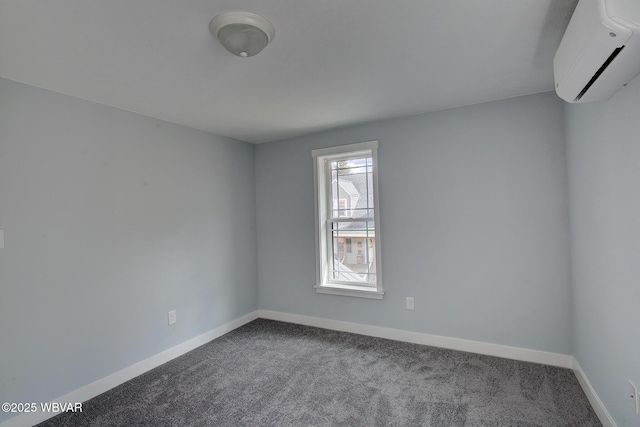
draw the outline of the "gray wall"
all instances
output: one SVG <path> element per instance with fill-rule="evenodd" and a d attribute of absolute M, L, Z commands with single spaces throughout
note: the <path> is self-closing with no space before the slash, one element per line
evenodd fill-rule
<path fill-rule="evenodd" d="M 258 308 L 255 212 L 254 146 L 109 107 L 0 79 L 0 228 L 5 230 L 6 247 L 0 251 L 0 402 L 46 402 L 142 360 L 250 312 Z M 177 309 L 178 323 L 167 327 L 167 311 Z M 0 413 L 0 421 L 8 418 L 8 414 Z"/>
<path fill-rule="evenodd" d="M 256 146 L 256 181 L 258 234 L 259 308 L 469 339 L 559 353 L 570 354 L 570 310 L 568 208 L 562 102 L 552 92 L 337 130 Z M 383 301 L 315 294 L 315 271 L 313 188 L 311 149 L 379 139 L 379 185 L 381 209 L 383 281 L 386 293 Z M 415 312 L 404 309 L 406 296 L 415 297 Z"/>
<path fill-rule="evenodd" d="M 571 238 L 573 294 L 573 352 L 599 396 L 619 426 L 637 425 L 640 417 L 634 414 L 628 402 L 627 380 L 631 380 L 640 387 L 640 225 L 640 79 L 636 78 L 628 87 L 618 92 L 612 100 L 602 103 L 566 106 L 567 147 L 571 216 Z"/>

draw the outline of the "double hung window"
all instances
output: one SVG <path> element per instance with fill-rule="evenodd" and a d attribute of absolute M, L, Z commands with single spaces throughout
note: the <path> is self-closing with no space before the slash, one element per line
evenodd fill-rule
<path fill-rule="evenodd" d="M 315 287 L 317 292 L 382 299 L 383 293 L 380 277 L 380 231 L 378 209 L 377 182 L 377 141 L 313 150 L 312 155 L 314 161 L 316 216 L 316 224 L 317 278 Z"/>

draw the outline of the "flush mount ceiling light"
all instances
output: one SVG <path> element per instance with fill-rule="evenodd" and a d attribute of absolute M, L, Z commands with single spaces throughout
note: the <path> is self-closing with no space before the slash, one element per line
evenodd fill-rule
<path fill-rule="evenodd" d="M 250 57 L 255 55 L 262 51 L 275 36 L 275 28 L 269 21 L 262 17 L 252 13 L 240 11 L 232 11 L 222 13 L 217 15 L 210 21 L 209 28 L 211 32 L 230 53 L 242 57 Z"/>

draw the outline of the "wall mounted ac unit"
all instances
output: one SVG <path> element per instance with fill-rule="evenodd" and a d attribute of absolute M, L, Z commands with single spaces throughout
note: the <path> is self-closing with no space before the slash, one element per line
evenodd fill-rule
<path fill-rule="evenodd" d="M 640 0 L 580 0 L 575 10 L 554 58 L 554 71 L 556 92 L 564 100 L 573 103 L 578 103 L 604 100 L 608 99 L 640 73 Z"/>

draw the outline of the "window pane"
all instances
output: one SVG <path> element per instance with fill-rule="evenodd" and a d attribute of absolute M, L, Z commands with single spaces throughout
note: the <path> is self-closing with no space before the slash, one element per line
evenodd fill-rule
<path fill-rule="evenodd" d="M 348 218 L 373 217 L 373 182 L 372 157 L 363 157 L 354 159 L 334 161 L 330 162 L 331 180 L 330 186 L 331 210 L 331 218 Z"/>
<path fill-rule="evenodd" d="M 332 250 L 332 256 L 330 262 L 331 275 L 332 280 L 360 284 L 364 286 L 375 285 L 376 281 L 375 260 L 375 227 L 373 221 L 353 222 L 342 222 L 337 220 L 331 222 Z"/>

